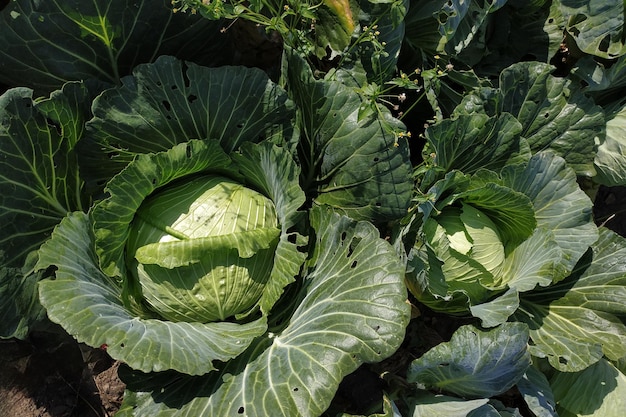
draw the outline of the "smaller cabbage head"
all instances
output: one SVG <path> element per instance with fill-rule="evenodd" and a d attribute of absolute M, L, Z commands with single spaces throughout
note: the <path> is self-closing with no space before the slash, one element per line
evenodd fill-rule
<path fill-rule="evenodd" d="M 463 291 L 468 296 L 472 303 L 479 303 L 484 301 L 495 291 L 506 288 L 506 283 L 502 281 L 502 272 L 505 260 L 505 249 L 498 228 L 490 218 L 482 211 L 468 204 L 463 203 L 461 207 L 449 206 L 443 209 L 439 215 L 430 218 L 425 222 L 424 229 L 427 244 L 441 262 L 440 271 L 447 284 L 449 291 Z"/>
<path fill-rule="evenodd" d="M 245 314 L 256 306 L 271 275 L 275 250 L 280 232 L 274 203 L 264 195 L 228 178 L 220 176 L 200 176 L 190 180 L 186 179 L 163 188 L 146 199 L 135 214 L 126 248 L 128 269 L 131 275 L 140 285 L 144 299 L 153 310 L 168 320 L 202 322 L 222 321 L 237 315 Z"/>

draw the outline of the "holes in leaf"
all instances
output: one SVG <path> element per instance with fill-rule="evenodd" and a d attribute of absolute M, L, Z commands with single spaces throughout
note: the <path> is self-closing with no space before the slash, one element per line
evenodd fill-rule
<path fill-rule="evenodd" d="M 190 104 L 191 104 L 197 100 L 199 98 L 196 95 L 192 94 L 190 94 L 187 98 Z"/>
<path fill-rule="evenodd" d="M 186 148 L 186 155 L 188 159 L 191 159 L 192 157 L 192 153 L 193 153 L 191 148 L 192 147 L 188 146 Z"/>
<path fill-rule="evenodd" d="M 380 326 L 378 325 L 374 326 L 373 328 L 377 333 L 380 329 Z"/>
<path fill-rule="evenodd" d="M 376 163 L 380 161 L 380 158 L 376 157 L 373 159 L 374 164 L 375 163 Z"/>
<path fill-rule="evenodd" d="M 598 49 L 603 52 L 607 53 L 610 45 L 610 35 L 608 35 L 603 38 L 598 46 Z"/>
<path fill-rule="evenodd" d="M 124 342 L 123 344 L 122 342 L 120 345 L 120 348 L 124 348 L 125 346 Z"/>
<path fill-rule="evenodd" d="M 377 207 L 381 207 L 382 205 L 382 203 L 380 202 L 376 202 L 375 205 Z"/>
<path fill-rule="evenodd" d="M 549 18 L 547 22 L 550 24 L 552 24 L 554 22 L 554 18 Z"/>
<path fill-rule="evenodd" d="M 157 179 L 156 178 L 152 178 L 151 182 L 153 186 L 156 186 L 157 182 Z"/>
<path fill-rule="evenodd" d="M 544 118 L 547 118 L 545 119 L 549 118 L 549 112 L 547 112 L 544 114 Z"/>
<path fill-rule="evenodd" d="M 353 261 L 350 267 L 352 269 L 356 268 L 358 262 L 356 261 L 357 260 Z"/>
<path fill-rule="evenodd" d="M 342 241 L 346 239 L 347 235 L 347 234 L 345 231 L 341 233 L 341 237 L 340 237 Z"/>
<path fill-rule="evenodd" d="M 62 130 L 61 126 L 57 123 L 56 123 L 51 119 L 47 118 L 47 122 L 48 126 L 49 126 L 56 131 L 59 136 L 62 136 Z"/>
<path fill-rule="evenodd" d="M 56 273 L 57 269 L 58 269 L 56 265 L 51 265 L 45 270 L 43 275 L 44 277 L 48 277 L 52 280 L 56 280 Z"/>
<path fill-rule="evenodd" d="M 167 112 L 171 111 L 171 105 L 168 100 L 163 100 L 162 103 L 166 110 Z"/>
<path fill-rule="evenodd" d="M 568 364 L 568 360 L 564 357 L 560 356 L 558 359 L 559 363 L 564 365 Z"/>
<path fill-rule="evenodd" d="M 294 387 L 293 390 L 294 392 L 298 392 L 299 390 L 299 388 L 298 387 Z"/>
<path fill-rule="evenodd" d="M 182 65 L 182 74 L 185 87 L 189 87 L 191 83 L 187 73 L 188 69 L 188 68 L 187 64 L 183 62 Z"/>
<path fill-rule="evenodd" d="M 348 251 L 347 256 L 350 257 L 354 252 L 356 247 L 357 247 L 361 240 L 360 238 L 354 237 L 350 242 L 350 244 L 348 248 Z M 356 266 L 356 261 L 354 261 L 355 263 L 353 267 Z"/>
<path fill-rule="evenodd" d="M 245 410 L 243 406 L 240 406 L 237 412 L 239 413 L 237 414 L 243 414 Z"/>
<path fill-rule="evenodd" d="M 295 233 L 291 233 L 293 234 L 289 234 L 287 237 L 288 242 L 293 243 L 291 244 L 296 244 L 297 240 L 297 237 Z"/>
<path fill-rule="evenodd" d="M 239 129 L 242 129 L 244 127 L 244 123 L 242 121 L 241 123 L 239 123 L 235 126 Z"/>

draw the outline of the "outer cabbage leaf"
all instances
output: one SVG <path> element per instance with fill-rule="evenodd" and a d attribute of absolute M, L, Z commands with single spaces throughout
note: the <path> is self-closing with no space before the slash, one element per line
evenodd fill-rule
<path fill-rule="evenodd" d="M 556 402 L 550 385 L 545 375 L 534 366 L 530 366 L 522 378 L 518 381 L 517 386 L 525 401 L 532 413 L 538 417 L 558 417 L 556 410 Z"/>
<path fill-rule="evenodd" d="M 282 294 L 285 287 L 294 281 L 294 277 L 299 273 L 307 254 L 298 249 L 306 245 L 307 239 L 295 231 L 297 225 L 303 220 L 304 214 L 300 209 L 305 202 L 305 194 L 299 185 L 300 169 L 291 156 L 281 148 L 274 146 L 256 146 L 249 143 L 243 145 L 239 152 L 231 155 L 246 182 L 271 198 L 275 205 L 282 232 L 275 252 L 274 263 L 281 266 L 272 270 L 270 278 L 264 289 L 259 305 L 262 311 L 269 312 L 272 307 Z"/>
<path fill-rule="evenodd" d="M 567 22 L 566 30 L 575 40 L 577 45 L 583 52 L 603 58 L 613 58 L 626 54 L 626 48 L 624 40 L 624 15 L 625 11 L 623 2 L 618 0 L 608 0 L 600 2 L 583 2 L 576 0 L 559 0 L 560 8 Z"/>
<path fill-rule="evenodd" d="M 552 366 L 564 372 L 576 372 L 582 370 L 596 362 L 604 355 L 610 359 L 616 360 L 626 355 L 626 327 L 621 319 L 626 312 L 626 265 L 624 261 L 626 253 L 626 243 L 623 238 L 606 229 L 601 228 L 599 238 L 587 255 L 581 259 L 569 277 L 547 288 L 520 294 L 520 307 L 512 317 L 528 324 L 532 341 L 531 352 L 534 356 L 547 357 Z"/>
<path fill-rule="evenodd" d="M 83 183 L 79 175 L 74 146 L 82 134 L 82 126 L 89 113 L 84 103 L 89 95 L 84 85 L 80 83 L 72 83 L 53 93 L 50 98 L 34 102 L 31 89 L 17 88 L 9 90 L 0 97 L 0 186 L 0 300 L 0 314 L 3 318 L 0 337 L 26 337 L 30 324 L 42 318 L 41 307 L 37 300 L 36 284 L 41 275 L 32 273 L 33 262 L 27 261 L 28 255 L 39 247 L 49 236 L 54 228 L 69 211 L 82 209 L 87 203 L 87 199 L 82 193 Z"/>
<path fill-rule="evenodd" d="M 9 2 L 0 13 L 0 80 L 8 85 L 26 85 L 34 89 L 38 95 L 60 88 L 65 81 L 95 78 L 115 85 L 138 64 L 153 61 L 158 55 L 173 54 L 183 59 L 190 58 L 201 64 L 219 64 L 227 54 L 219 37 L 220 22 L 210 22 L 198 16 L 189 14 L 172 14 L 171 1 L 139 1 L 130 5 L 124 0 L 115 0 L 104 3 L 93 0 L 73 0 L 60 2 L 18 0 Z"/>
<path fill-rule="evenodd" d="M 402 124 L 380 108 L 382 114 L 372 110 L 354 90 L 336 81 L 314 81 L 309 66 L 295 52 L 287 50 L 285 56 L 288 63 L 287 79 L 290 92 L 299 109 L 299 122 L 301 133 L 299 153 L 305 191 L 314 198 L 315 202 L 332 206 L 353 218 L 370 220 L 374 222 L 385 221 L 403 216 L 409 205 L 413 187 L 407 141 L 397 137 L 397 132 L 404 128 Z"/>
<path fill-rule="evenodd" d="M 441 1 L 420 5 L 411 5 L 407 18 L 407 39 L 412 45 L 431 53 L 446 53 L 451 56 L 458 55 L 473 42 L 481 44 L 490 15 L 505 4 L 507 0 L 495 0 L 482 3 L 474 2 L 456 1 Z"/>
<path fill-rule="evenodd" d="M 595 174 L 593 163 L 596 147 L 596 143 L 603 134 L 605 126 L 603 111 L 569 79 L 552 76 L 553 66 L 534 62 L 521 62 L 510 66 L 500 73 L 499 89 L 480 89 L 465 97 L 462 103 L 455 110 L 455 114 L 470 114 L 479 110 L 491 116 L 509 113 L 516 117 L 522 126 L 521 136 L 527 140 L 533 153 L 549 148 L 566 159 L 569 165 L 573 167 L 579 175 L 591 176 Z"/>
<path fill-rule="evenodd" d="M 507 321 L 510 315 L 511 315 L 516 311 L 519 306 L 519 291 L 515 288 L 510 288 L 503 294 L 499 295 L 493 299 L 479 304 L 470 305 L 470 311 L 473 316 L 481 319 L 481 325 L 486 328 L 494 327 Z"/>
<path fill-rule="evenodd" d="M 531 362 L 527 346 L 529 335 L 527 325 L 520 323 L 505 323 L 496 328 L 488 331 L 482 331 L 468 325 L 460 327 L 453 335 L 450 341 L 439 344 L 411 363 L 407 372 L 407 380 L 420 386 L 439 389 L 467 398 L 486 398 L 500 394 L 512 387 L 521 379 Z"/>
<path fill-rule="evenodd" d="M 592 211 L 593 203 L 585 193 L 578 186 L 576 174 L 568 165 L 564 159 L 551 152 L 541 152 L 534 155 L 526 166 L 513 166 L 505 167 L 501 173 L 504 185 L 524 194 L 530 198 L 534 207 L 538 228 L 546 230 L 553 235 L 555 240 L 563 254 L 561 259 L 553 258 L 562 267 L 555 267 L 552 281 L 556 282 L 567 275 L 592 243 L 598 238 L 597 229 L 593 221 Z M 535 245 L 537 249 L 535 256 L 541 257 L 541 246 Z M 524 258 L 519 260 L 524 263 Z"/>
<path fill-rule="evenodd" d="M 480 169 L 487 169 L 497 171 L 507 165 L 525 162 L 530 156 L 530 150 L 526 142 L 521 139 L 520 135 L 522 128 L 521 124 L 510 114 L 505 113 L 498 117 L 492 117 L 479 113 L 462 114 L 453 119 L 445 119 L 427 128 L 425 135 L 435 154 L 433 161 L 437 168 L 447 172 L 455 169 L 467 174 L 473 174 Z M 426 182 L 433 181 L 429 177 Z"/>
<path fill-rule="evenodd" d="M 0 97 L 0 194 L 0 221 L 3 225 L 0 229 L 0 243 L 9 265 L 21 267 L 28 253 L 37 249 L 50 234 L 52 230 L 68 212 L 81 209 L 83 205 L 81 194 L 82 182 L 79 176 L 75 152 L 72 147 L 77 139 L 65 129 L 57 130 L 56 126 L 47 121 L 48 112 L 40 111 L 37 104 L 32 100 L 32 90 L 25 88 L 15 88 L 8 91 Z M 46 106 L 50 113 L 52 108 L 59 112 L 69 112 L 68 116 L 63 122 L 70 123 L 77 119 L 73 117 L 75 112 L 71 106 L 50 98 Z M 58 92 L 57 98 L 63 97 L 64 93 Z"/>
<path fill-rule="evenodd" d="M 200 323 L 170 322 L 154 318 L 141 318 L 124 306 L 121 288 L 99 269 L 90 229 L 91 225 L 88 216 L 83 213 L 74 213 L 65 218 L 53 234 L 52 238 L 43 245 L 39 252 L 38 269 L 44 269 L 54 265 L 57 269 L 55 278 L 42 280 L 39 285 L 41 302 L 44 306 L 51 321 L 61 324 L 65 330 L 79 341 L 94 347 L 105 345 L 110 356 L 146 372 L 173 369 L 193 375 L 200 375 L 215 370 L 214 360 L 225 361 L 242 353 L 255 337 L 265 332 L 267 327 L 265 317 L 246 324 L 223 322 L 204 324 Z"/>
<path fill-rule="evenodd" d="M 623 89 L 626 84 L 626 56 L 623 55 L 615 60 L 610 61 L 610 65 L 599 62 L 591 56 L 584 56 L 579 59 L 571 71 L 572 75 L 579 78 L 586 86 L 583 91 L 593 98 L 595 103 L 603 107 L 607 115 L 611 114 L 614 110 L 615 105 L 621 103 L 623 96 Z"/>
<path fill-rule="evenodd" d="M 475 48 L 470 48 L 468 52 L 473 52 L 473 56 L 480 58 L 480 62 L 466 61 L 472 57 L 462 53 L 459 59 L 470 66 L 478 73 L 482 75 L 496 76 L 506 67 L 517 62 L 532 60 L 542 62 L 549 62 L 558 50 L 563 38 L 564 20 L 559 7 L 559 1 L 538 1 L 509 1 L 501 8 L 497 12 L 489 22 L 488 34 L 484 39 L 484 43 L 476 43 Z"/>
<path fill-rule="evenodd" d="M 624 106 L 606 123 L 606 135 L 603 142 L 599 146 L 594 162 L 597 170 L 597 176 L 593 178 L 595 182 L 609 186 L 613 186 L 626 185 L 626 106 Z"/>
<path fill-rule="evenodd" d="M 316 12 L 319 21 L 315 25 L 315 38 L 316 53 L 319 59 L 326 57 L 329 52 L 327 48 L 330 48 L 332 58 L 341 53 L 349 44 L 353 33 L 359 24 L 359 15 L 360 11 L 359 2 L 355 0 L 324 0 L 317 8 Z"/>
<path fill-rule="evenodd" d="M 29 330 L 32 324 L 44 318 L 46 314 L 38 299 L 37 283 L 43 274 L 36 273 L 32 273 L 32 266 L 30 266 L 28 260 L 24 268 L 6 267 L 5 262 L 0 251 L 0 339 L 9 338 L 25 339 L 28 335 Z"/>
<path fill-rule="evenodd" d="M 626 376 L 610 362 L 601 358 L 598 362 L 579 372 L 558 373 L 550 380 L 558 405 L 559 415 L 563 417 L 583 416 L 598 417 L 621 417 L 626 407 Z"/>
<path fill-rule="evenodd" d="M 292 112 L 285 92 L 270 80 L 261 70 L 242 67 L 230 67 L 208 68 L 163 56 L 153 64 L 141 65 L 135 68 L 132 76 L 123 78 L 121 87 L 106 91 L 93 102 L 94 117 L 87 125 L 88 134 L 80 147 L 85 171 L 89 173 L 92 187 L 101 186 L 122 169 L 138 154 L 163 151 L 179 143 L 194 139 L 217 139 L 226 153 L 238 149 L 244 141 L 256 142 L 278 135 L 277 140 L 283 139 L 282 134 L 290 136 Z"/>
<path fill-rule="evenodd" d="M 439 32 L 443 35 L 446 40 L 444 45 L 440 44 L 439 49 L 448 53 L 448 55 L 458 55 L 465 51 L 467 55 L 467 48 L 471 45 L 478 47 L 484 47 L 486 34 L 488 30 L 487 26 L 493 13 L 503 6 L 508 0 L 494 0 L 483 2 L 468 2 L 457 0 L 447 2 L 438 14 L 438 19 L 440 23 Z M 482 57 L 483 51 L 478 56 Z"/>
<path fill-rule="evenodd" d="M 298 296 L 298 306 L 282 331 L 261 338 L 244 354 L 226 364 L 220 373 L 211 374 L 201 378 L 170 374 L 127 375 L 125 379 L 131 392 L 127 392 L 120 415 L 182 416 L 213 415 L 251 415 L 319 416 L 328 406 L 341 380 L 364 362 L 377 362 L 391 355 L 402 342 L 410 311 L 403 280 L 404 268 L 390 245 L 379 237 L 379 232 L 370 223 L 353 221 L 326 208 L 314 207 L 311 213 L 311 222 L 317 235 L 314 250 Z"/>
<path fill-rule="evenodd" d="M 425 392 L 421 392 L 416 395 L 403 399 L 410 404 L 408 406 L 412 417 L 431 416 L 460 417 L 467 417 L 471 411 L 478 409 L 489 402 L 489 399 L 483 399 L 465 400 L 451 396 L 441 395 L 436 395 Z"/>

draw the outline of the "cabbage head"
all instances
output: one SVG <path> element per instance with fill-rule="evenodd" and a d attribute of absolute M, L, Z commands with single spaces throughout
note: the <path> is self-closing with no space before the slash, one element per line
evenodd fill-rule
<path fill-rule="evenodd" d="M 571 273 L 578 261 L 598 236 L 591 214 L 592 202 L 578 186 L 575 173 L 559 155 L 546 151 L 533 156 L 525 163 L 505 166 L 499 172 L 481 169 L 470 176 L 454 169 L 430 187 L 425 200 L 418 204 L 418 210 L 410 227 L 415 228 L 417 238 L 409 252 L 407 281 L 410 291 L 423 303 L 436 310 L 454 314 L 471 314 L 483 320 L 483 325 L 494 326 L 507 320 L 519 305 L 519 294 L 561 281 Z"/>
<path fill-rule="evenodd" d="M 280 232 L 275 208 L 272 201 L 260 193 L 222 176 L 202 176 L 167 188 L 148 198 L 137 211 L 130 233 L 126 249 L 129 274 L 139 282 L 146 302 L 164 318 L 175 321 L 191 321 L 206 322 L 223 320 L 248 310 L 257 303 L 269 278 L 273 264 L 273 256 Z M 241 249 L 241 241 L 249 241 L 254 248 Z"/>

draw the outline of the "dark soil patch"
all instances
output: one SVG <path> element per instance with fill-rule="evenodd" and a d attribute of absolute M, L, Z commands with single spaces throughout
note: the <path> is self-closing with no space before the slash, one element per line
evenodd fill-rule
<path fill-rule="evenodd" d="M 117 377 L 117 364 L 101 349 L 93 349 L 77 343 L 62 333 L 45 333 L 32 334 L 28 341 L 10 340 L 0 341 L 0 417 L 110 417 L 119 409 L 125 385 Z"/>

